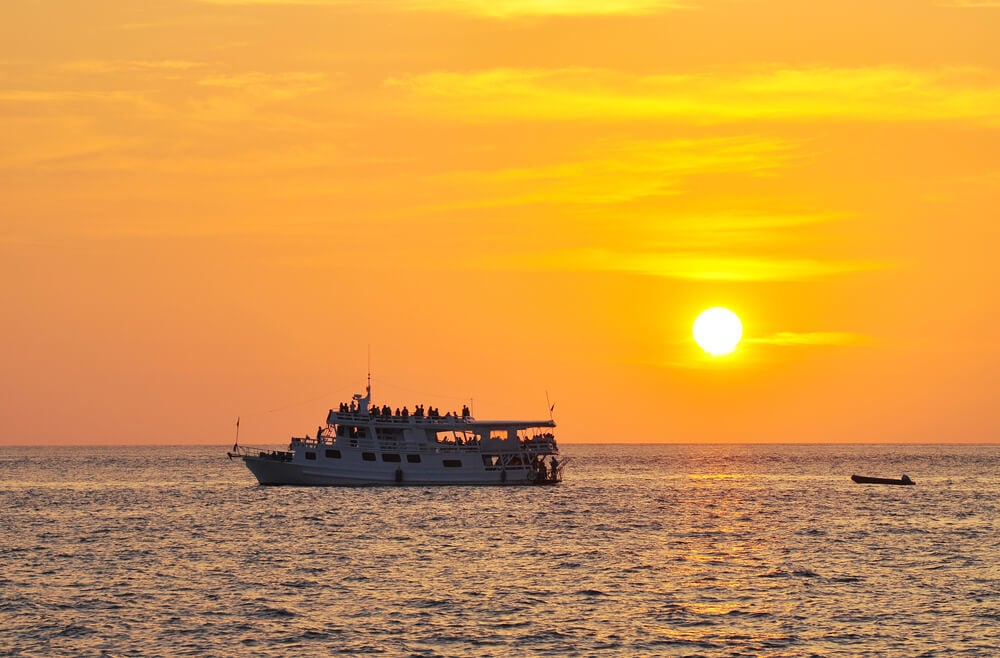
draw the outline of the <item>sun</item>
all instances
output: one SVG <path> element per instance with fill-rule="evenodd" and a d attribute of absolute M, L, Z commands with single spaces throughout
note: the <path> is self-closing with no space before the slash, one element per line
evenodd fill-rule
<path fill-rule="evenodd" d="M 743 329 L 742 324 L 738 316 L 727 308 L 715 307 L 703 311 L 696 319 L 693 326 L 693 333 L 695 341 L 704 351 L 713 356 L 722 356 L 733 352 L 741 340 Z"/>

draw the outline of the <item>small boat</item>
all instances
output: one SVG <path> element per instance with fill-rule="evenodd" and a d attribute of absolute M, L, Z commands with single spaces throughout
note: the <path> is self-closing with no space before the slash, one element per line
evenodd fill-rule
<path fill-rule="evenodd" d="M 902 485 L 915 485 L 915 483 L 909 476 L 904 474 L 901 478 L 897 479 L 872 477 L 856 475 L 852 475 L 851 478 L 855 483 L 864 484 Z"/>
<path fill-rule="evenodd" d="M 559 451 L 551 428 L 555 428 L 554 420 L 477 420 L 466 406 L 460 414 L 449 412 L 443 415 L 432 407 L 426 411 L 420 404 L 411 412 L 405 407 L 394 411 L 388 406 L 380 407 L 372 403 L 370 379 L 365 395 L 355 394 L 352 401 L 330 410 L 315 437 L 292 437 L 286 451 L 240 445 L 238 439 L 228 457 L 241 460 L 262 485 L 362 486 L 395 485 L 551 485 L 560 483 L 565 462 L 558 459 Z"/>

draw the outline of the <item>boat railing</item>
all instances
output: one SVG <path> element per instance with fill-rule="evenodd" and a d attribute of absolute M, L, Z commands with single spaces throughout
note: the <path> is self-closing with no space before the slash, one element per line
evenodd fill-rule
<path fill-rule="evenodd" d="M 481 446 L 478 442 L 456 443 L 452 441 L 444 441 L 433 444 L 435 451 L 440 452 L 481 452 Z"/>
<path fill-rule="evenodd" d="M 550 437 L 542 437 L 532 438 L 511 444 L 492 444 L 484 448 L 481 442 L 477 440 L 462 442 L 447 440 L 416 442 L 400 439 L 363 437 L 323 436 L 318 438 L 304 437 L 292 437 L 289 447 L 289 451 L 299 448 L 314 450 L 326 448 L 346 448 L 378 451 L 417 452 L 430 450 L 436 452 L 501 452 L 506 453 L 525 452 L 529 454 L 559 454 L 555 439 Z M 263 451 L 267 452 L 270 449 L 246 447 L 255 453 Z"/>
<path fill-rule="evenodd" d="M 357 412 L 341 412 L 331 410 L 331 416 L 338 424 L 365 424 L 372 419 L 377 422 L 398 425 L 429 424 L 472 423 L 476 421 L 473 416 L 429 416 L 425 415 L 419 416 L 412 414 L 406 416 L 398 415 L 388 415 Z"/>
<path fill-rule="evenodd" d="M 332 436 L 324 436 L 317 439 L 308 437 L 302 438 L 292 438 L 291 447 L 296 447 L 300 446 L 308 449 L 331 448 L 354 448 L 377 449 L 382 445 L 386 445 L 372 438 L 366 437 Z"/>
<path fill-rule="evenodd" d="M 524 441 L 524 445 L 528 452 L 535 453 L 548 453 L 557 452 L 557 447 L 556 440 L 552 437 L 538 437 L 536 438 L 530 438 Z"/>
<path fill-rule="evenodd" d="M 270 459 L 276 461 L 292 461 L 293 457 L 293 453 L 288 451 L 273 449 L 275 448 L 243 445 L 234 445 L 232 449 L 227 453 L 230 459 L 237 458 L 249 458 Z"/>
<path fill-rule="evenodd" d="M 300 447 L 307 449 L 340 448 L 345 448 L 377 451 L 416 452 L 426 449 L 426 445 L 399 439 L 378 439 L 367 437 L 324 436 L 319 439 L 307 438 L 292 438 L 291 448 Z"/>

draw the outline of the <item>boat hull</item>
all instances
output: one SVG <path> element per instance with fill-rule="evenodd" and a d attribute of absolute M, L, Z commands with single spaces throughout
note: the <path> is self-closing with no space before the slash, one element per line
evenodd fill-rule
<path fill-rule="evenodd" d="M 387 468 L 349 469 L 279 460 L 264 456 L 240 456 L 247 467 L 261 485 L 276 486 L 342 486 L 346 487 L 387 486 L 494 485 L 498 486 L 548 484 L 556 483 L 550 479 L 536 481 L 535 472 L 528 466 L 489 471 L 472 465 L 459 468 L 447 468 L 418 464 L 391 465 Z"/>
<path fill-rule="evenodd" d="M 864 484 L 897 485 L 907 486 L 910 485 L 916 485 L 914 481 L 907 478 L 896 479 L 886 478 L 880 478 L 856 475 L 852 475 L 851 478 L 855 483 Z"/>

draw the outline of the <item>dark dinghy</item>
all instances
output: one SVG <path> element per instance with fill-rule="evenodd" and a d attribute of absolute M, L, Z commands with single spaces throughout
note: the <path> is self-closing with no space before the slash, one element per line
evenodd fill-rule
<path fill-rule="evenodd" d="M 915 485 L 914 481 L 904 474 L 901 478 L 897 479 L 871 477 L 855 475 L 852 475 L 851 478 L 855 483 L 864 484 L 904 485 Z"/>

